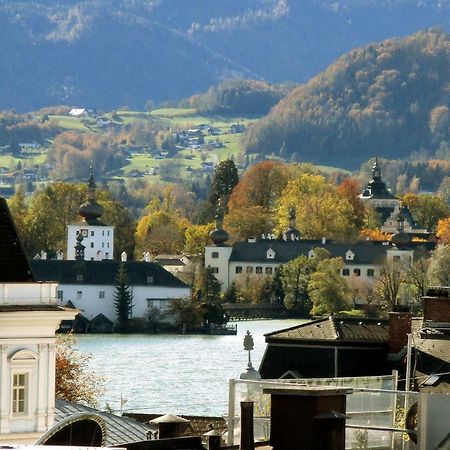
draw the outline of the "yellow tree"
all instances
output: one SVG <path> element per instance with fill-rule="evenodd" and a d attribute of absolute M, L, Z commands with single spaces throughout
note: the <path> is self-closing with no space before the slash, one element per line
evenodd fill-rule
<path fill-rule="evenodd" d="M 358 231 L 352 219 L 353 207 L 345 197 L 338 195 L 335 187 L 325 180 L 324 176 L 309 174 L 303 174 L 294 180 L 289 181 L 280 198 L 277 211 L 278 221 L 277 231 L 280 233 L 289 226 L 289 210 L 292 206 L 296 209 L 297 227 L 304 238 L 315 239 L 325 236 L 331 238 L 341 239 L 355 236 Z"/>
<path fill-rule="evenodd" d="M 144 252 L 149 252 L 154 255 L 166 253 L 172 254 L 181 252 L 184 248 L 185 236 L 185 232 L 189 225 L 188 220 L 180 217 L 177 212 L 172 210 L 170 205 L 161 205 L 158 199 L 153 199 L 147 207 L 147 214 L 142 217 L 137 224 L 136 235 L 136 254 L 140 255 Z"/>
<path fill-rule="evenodd" d="M 441 243 L 446 244 L 450 244 L 450 217 L 447 217 L 449 218 L 439 220 L 437 226 L 437 231 L 436 235 L 439 239 Z"/>
<path fill-rule="evenodd" d="M 205 225 L 198 225 L 194 224 L 187 227 L 185 233 L 185 240 L 184 253 L 191 255 L 203 255 L 205 246 L 208 244 L 209 238 L 209 234 L 214 228 L 214 224 L 210 223 Z"/>

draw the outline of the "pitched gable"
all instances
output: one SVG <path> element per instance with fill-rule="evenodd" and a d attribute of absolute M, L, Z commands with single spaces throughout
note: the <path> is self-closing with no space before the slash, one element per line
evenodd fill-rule
<path fill-rule="evenodd" d="M 0 282 L 26 282 L 33 281 L 33 276 L 24 251 L 13 222 L 11 214 L 5 199 L 0 197 Z"/>

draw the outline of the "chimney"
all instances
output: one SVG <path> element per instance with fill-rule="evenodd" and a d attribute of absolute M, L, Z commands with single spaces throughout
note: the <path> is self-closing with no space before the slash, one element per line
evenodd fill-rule
<path fill-rule="evenodd" d="M 424 317 L 424 322 L 446 323 L 450 323 L 450 287 L 430 287 L 426 296 L 423 297 Z"/>
<path fill-rule="evenodd" d="M 159 430 L 158 437 L 160 439 L 174 438 L 182 436 L 189 424 L 189 421 L 187 420 L 172 414 L 167 414 L 154 419 L 149 422 L 149 423 L 158 425 Z"/>
<path fill-rule="evenodd" d="M 253 401 L 249 400 L 242 400 L 241 403 L 241 427 L 240 450 L 254 450 L 254 428 L 253 419 L 254 415 L 253 411 L 254 407 Z"/>
<path fill-rule="evenodd" d="M 121 255 L 121 260 L 122 262 L 126 262 L 127 260 L 127 254 L 126 252 L 122 252 Z"/>
<path fill-rule="evenodd" d="M 326 244 L 327 238 L 326 237 L 322 237 L 322 243 L 323 245 Z"/>
<path fill-rule="evenodd" d="M 398 354 L 407 344 L 407 335 L 411 333 L 411 314 L 406 312 L 390 312 L 389 315 L 389 354 Z"/>

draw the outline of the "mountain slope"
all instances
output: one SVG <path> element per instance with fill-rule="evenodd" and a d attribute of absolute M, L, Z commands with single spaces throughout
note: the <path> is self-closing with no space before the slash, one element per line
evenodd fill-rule
<path fill-rule="evenodd" d="M 126 104 L 134 108 L 142 108 L 149 97 L 155 101 L 185 98 L 233 76 L 265 79 L 271 82 L 295 81 L 304 82 L 324 69 L 339 56 L 354 47 L 395 35 L 402 36 L 427 27 L 438 25 L 450 29 L 450 4 L 433 0 L 344 0 L 338 3 L 326 0 L 225 0 L 218 2 L 207 0 L 95 0 L 33 0 L 29 1 L 3 0 L 0 4 L 0 56 L 2 63 L 0 82 L 4 88 L 0 93 L 0 108 L 34 109 L 51 104 L 65 103 L 107 108 L 114 108 Z"/>
<path fill-rule="evenodd" d="M 431 30 L 426 32 L 420 32 L 403 39 L 392 39 L 355 50 L 340 58 L 324 72 L 313 79 L 307 84 L 295 89 L 271 110 L 270 114 L 249 129 L 246 136 L 245 149 L 250 152 L 272 153 L 281 150 L 283 157 L 354 168 L 364 161 L 375 155 L 393 158 L 406 158 L 416 151 L 449 155 L 450 129 L 450 36 L 440 31 Z"/>

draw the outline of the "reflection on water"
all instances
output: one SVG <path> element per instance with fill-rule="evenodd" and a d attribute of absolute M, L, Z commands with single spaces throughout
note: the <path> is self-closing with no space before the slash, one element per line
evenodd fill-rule
<path fill-rule="evenodd" d="M 245 370 L 247 362 L 247 353 L 243 348 L 243 337 L 248 329 L 253 335 L 255 346 L 252 356 L 253 365 L 258 369 L 265 347 L 264 334 L 276 330 L 293 326 L 302 322 L 298 320 L 238 321 L 238 336 L 126 335 L 79 335 L 79 350 L 92 355 L 91 366 L 97 373 L 108 377 L 107 391 L 101 402 L 103 408 L 106 404 L 119 411 L 121 394 L 128 401 L 123 410 L 157 413 L 223 415 L 227 412 L 228 382 L 229 378 L 238 378 L 240 373 Z"/>

